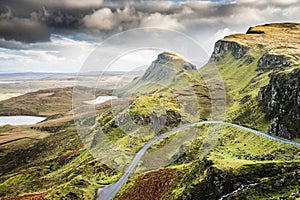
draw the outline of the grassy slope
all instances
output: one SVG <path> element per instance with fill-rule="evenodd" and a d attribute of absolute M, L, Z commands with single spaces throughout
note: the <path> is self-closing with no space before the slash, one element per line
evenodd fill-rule
<path fill-rule="evenodd" d="M 266 131 L 268 126 L 268 122 L 264 117 L 265 115 L 262 110 L 259 106 L 257 100 L 257 96 L 259 91 L 261 87 L 265 86 L 269 82 L 268 72 L 264 73 L 257 70 L 257 62 L 262 54 L 263 50 L 258 48 L 248 53 L 255 58 L 251 64 L 247 64 L 242 60 L 235 60 L 228 51 L 224 58 L 220 62 L 216 63 L 212 63 L 205 66 L 202 70 L 207 70 L 211 65 L 215 64 L 218 68 L 224 81 L 226 89 L 228 95 L 227 97 L 228 105 L 226 115 L 226 120 L 238 124 L 260 130 Z"/>
<path fill-rule="evenodd" d="M 176 175 L 166 170 L 160 170 L 149 174 L 133 175 L 119 194 L 119 199 L 132 199 L 132 191 L 140 190 L 139 196 L 149 191 L 155 196 L 154 185 L 151 189 L 151 184 L 157 184 L 166 183 L 164 190 L 158 194 L 163 195 L 162 199 L 176 199 L 184 194 L 193 193 L 200 199 L 216 199 L 227 191 L 220 191 L 219 186 L 210 181 L 210 177 L 218 177 L 223 173 L 234 189 L 244 184 L 256 182 L 260 184 L 249 191 L 238 193 L 239 197 L 234 198 L 262 199 L 271 196 L 276 197 L 296 192 L 300 184 L 293 178 L 292 172 L 299 170 L 299 148 L 277 143 L 255 135 L 228 127 L 224 127 L 216 148 L 204 159 L 199 156 L 200 147 L 205 137 L 207 126 L 202 126 L 197 131 L 198 137 L 191 145 L 185 156 L 168 168 L 175 169 Z M 53 119 L 38 126 L 37 131 L 42 127 L 57 127 L 57 123 L 61 125 L 51 136 L 27 148 L 8 154 L 0 159 L 2 176 L 1 174 L 0 196 L 14 196 L 51 190 L 46 199 L 58 199 L 63 197 L 67 199 L 84 198 L 91 199 L 94 195 L 94 189 L 102 184 L 109 184 L 117 180 L 120 174 L 100 164 L 81 146 L 73 124 L 64 118 Z M 256 63 L 267 49 L 260 46 L 252 46 L 248 54 L 256 58 L 251 64 L 247 64 L 242 60 L 234 60 L 229 53 L 217 63 L 228 90 L 229 104 L 226 120 L 246 126 L 266 131 L 268 124 L 263 113 L 256 103 L 256 98 L 259 88 L 268 83 L 268 74 L 256 70 Z M 127 150 L 136 151 L 145 141 L 137 141 L 134 147 L 128 147 L 130 137 L 115 129 L 109 129 L 108 133 L 113 141 L 118 142 Z M 162 93 L 157 88 L 147 85 L 139 91 L 157 92 L 152 96 L 137 98 L 135 106 L 140 106 L 146 102 L 145 114 L 150 110 L 154 102 L 159 100 L 154 96 Z M 207 106 L 207 97 L 201 97 L 204 93 L 201 80 L 196 80 L 192 86 L 199 95 L 199 102 Z M 97 120 L 105 121 L 104 125 L 111 123 L 112 117 L 109 110 L 105 109 Z M 34 114 L 47 115 L 57 114 L 57 112 L 46 113 L 38 112 L 33 107 L 26 109 Z M 274 184 L 284 176 L 286 180 L 283 187 L 274 188 Z M 164 140 L 155 145 L 150 151 L 154 151 L 168 142 Z M 225 40 L 231 40 L 236 39 L 245 40 L 244 36 L 234 36 Z M 149 181 L 148 177 L 153 177 L 153 182 Z M 205 108 L 206 113 L 209 113 L 209 109 Z M 166 179 L 159 179 L 160 175 Z M 11 162 L 6 163 L 9 157 Z M 15 191 L 16 187 L 21 192 Z M 202 69 L 208 69 L 209 65 Z M 167 105 L 173 109 L 173 105 Z M 144 186 L 150 184 L 150 188 Z M 238 42 L 245 44 L 242 40 Z M 133 107 L 133 111 L 138 109 Z M 206 114 L 205 118 L 210 118 Z"/>
<path fill-rule="evenodd" d="M 76 130 L 71 112 L 72 88 L 67 88 L 63 89 L 51 89 L 54 93 L 49 96 L 49 90 L 44 90 L 24 95 L 19 99 L 13 99 L 2 102 L 5 109 L 0 110 L 5 114 L 13 114 L 7 111 L 15 111 L 15 114 L 38 114 L 48 116 L 47 120 L 36 125 L 26 126 L 4 126 L 0 127 L 1 137 L 7 137 L 8 143 L 0 145 L 1 154 L 0 161 L 0 198 L 9 197 L 23 196 L 27 194 L 37 194 L 41 193 L 45 199 L 74 199 L 79 198 L 92 199 L 95 195 L 95 189 L 102 185 L 109 184 L 117 180 L 120 175 L 117 171 L 113 170 L 97 161 L 86 149 L 82 144 Z M 109 91 L 99 90 L 97 94 L 106 95 L 112 93 Z M 39 112 L 35 109 L 37 104 L 38 108 L 45 106 L 46 110 Z M 96 107 L 102 110 L 105 106 Z M 62 105 L 55 103 L 63 101 Z M 20 140 L 14 141 L 15 137 Z M 17 109 L 22 107 L 23 110 Z"/>
<path fill-rule="evenodd" d="M 56 115 L 60 116 L 72 110 L 72 97 L 73 87 L 68 87 L 66 88 L 57 88 L 40 90 L 35 92 L 28 93 L 23 95 L 6 100 L 0 102 L 0 115 L 30 115 L 45 116 L 47 117 Z M 104 95 L 110 95 L 112 91 L 108 90 L 104 90 L 98 89 L 95 92 L 96 96 Z M 82 95 L 84 95 L 86 88 L 82 86 Z"/>
<path fill-rule="evenodd" d="M 229 127 L 224 127 L 220 135 L 220 139 L 217 145 L 211 153 L 204 160 L 200 155 L 200 146 L 202 145 L 208 126 L 202 126 L 198 128 L 198 137 L 191 145 L 185 156 L 172 165 L 165 169 L 174 169 L 178 172 L 176 176 L 172 176 L 171 184 L 168 183 L 168 190 L 164 192 L 164 197 L 161 199 L 177 199 L 190 192 L 197 196 L 197 199 L 217 199 L 221 196 L 239 187 L 243 184 L 258 183 L 258 185 L 252 189 L 241 193 L 233 199 L 238 199 L 242 198 L 249 199 L 265 199 L 268 197 L 277 197 L 298 192 L 299 184 L 296 178 L 293 178 L 293 173 L 299 170 L 300 162 L 300 157 L 299 148 L 293 146 L 281 144 L 256 135 Z M 142 195 L 144 192 L 151 196 L 156 194 L 154 192 L 150 194 L 152 188 L 146 189 L 141 186 L 146 184 L 148 180 L 143 180 L 144 174 L 133 174 L 129 180 L 123 187 L 119 195 L 116 199 L 130 199 L 131 191 L 142 191 L 137 195 Z M 229 182 L 224 182 L 227 186 L 232 185 L 232 189 L 227 191 L 218 191 L 219 187 L 209 181 L 209 179 L 217 177 L 221 174 L 225 175 L 225 179 Z M 285 177 L 285 181 L 284 186 L 274 188 L 275 182 Z M 208 175 L 211 171 L 216 171 L 214 174 Z M 155 180 L 156 184 L 160 184 L 162 182 Z M 163 169 L 160 176 L 164 176 Z"/>
<path fill-rule="evenodd" d="M 139 77 L 129 84 L 120 90 L 115 92 L 122 97 L 119 99 L 126 98 L 128 94 L 131 98 L 130 103 L 130 115 L 133 121 L 139 126 L 131 131 L 131 123 L 123 125 L 123 130 L 127 127 L 130 131 L 125 132 L 120 129 L 122 128 L 113 126 L 115 118 L 110 108 L 99 114 L 97 121 L 98 120 L 109 139 L 119 146 L 120 148 L 130 152 L 136 152 L 145 144 L 155 136 L 154 132 L 145 132 L 143 128 L 149 124 L 149 115 L 154 113 L 159 117 L 169 111 L 181 114 L 181 119 L 170 119 L 172 116 L 168 119 L 174 123 L 164 126 L 161 132 L 164 132 L 174 127 L 179 123 L 186 123 L 210 118 L 210 102 L 207 88 L 200 76 L 197 70 L 185 70 L 182 68 L 187 62 L 172 54 L 164 53 L 168 56 L 170 56 L 175 59 L 162 64 L 152 65 L 148 68 L 153 68 L 149 79 L 143 79 L 143 77 Z M 165 79 L 155 80 L 165 69 L 168 72 Z M 198 103 L 197 107 L 201 110 L 195 115 L 189 114 L 196 111 L 186 110 L 187 109 L 192 109 L 197 106 L 191 106 Z M 196 98 L 197 103 L 193 102 Z M 177 123 L 173 121 L 179 120 Z M 148 119 L 143 121 L 142 119 Z"/>
<path fill-rule="evenodd" d="M 216 199 L 227 192 L 219 190 L 219 187 L 209 181 L 210 176 L 217 178 L 219 174 L 225 173 L 231 182 L 226 184 L 234 186 L 228 192 L 238 188 L 241 184 L 260 183 L 251 189 L 235 194 L 231 199 L 264 199 L 271 197 L 290 196 L 290 199 L 295 199 L 297 195 L 290 195 L 293 193 L 298 193 L 299 183 L 293 174 L 299 172 L 300 160 L 299 147 L 295 147 L 278 143 L 259 136 L 229 127 L 224 127 L 218 143 L 216 147 L 206 159 L 199 158 L 199 152 L 204 136 L 200 135 L 190 147 L 185 158 L 167 168 L 174 168 L 179 171 L 179 175 L 174 178 L 168 192 L 165 192 L 164 199 L 176 199 L 185 194 L 193 193 L 197 199 Z M 298 35 L 288 29 L 284 29 L 282 33 L 278 33 L 282 27 L 278 29 L 279 25 L 274 25 L 270 28 L 265 26 L 253 28 L 253 30 L 262 30 L 270 35 L 235 35 L 224 38 L 224 41 L 234 41 L 251 48 L 246 54 L 254 58 L 252 63 L 246 63 L 244 59 L 235 60 L 231 55 L 231 52 L 227 52 L 217 63 L 210 63 L 199 70 L 209 70 L 210 66 L 215 64 L 218 68 L 224 81 L 228 95 L 228 104 L 226 120 L 238 124 L 260 130 L 266 131 L 269 125 L 262 108 L 258 106 L 257 97 L 260 88 L 268 84 L 270 73 L 287 73 L 293 68 L 298 67 L 298 64 L 293 61 L 299 54 L 299 50 L 294 45 Z M 279 54 L 287 57 L 291 60 L 292 65 L 282 71 L 269 71 L 264 72 L 257 69 L 257 62 L 266 52 Z M 119 195 L 121 199 L 129 195 L 131 188 L 138 187 L 133 180 L 139 180 L 139 185 L 142 175 L 132 175 L 132 179 L 124 186 Z M 276 40 L 278 34 L 287 36 L 292 35 L 291 40 L 282 39 Z M 273 186 L 282 178 L 286 179 L 283 186 Z M 211 171 L 217 171 L 215 174 L 211 175 Z"/>
<path fill-rule="evenodd" d="M 18 97 L 11 98 L 11 99 L 0 102 L 0 115 L 30 115 L 49 116 L 64 113 L 71 110 L 72 88 L 63 88 L 61 89 L 48 89 L 26 94 Z"/>
<path fill-rule="evenodd" d="M 300 37 L 299 33 L 300 23 L 273 23 L 275 24 L 270 24 L 252 27 L 249 31 L 260 32 L 264 34 L 236 34 L 228 36 L 223 39 L 225 41 L 234 41 L 240 44 L 248 46 L 254 46 L 259 44 L 263 46 L 267 52 L 271 54 L 278 55 L 283 55 L 289 57 L 290 59 L 294 59 L 299 58 L 299 54 L 300 48 L 298 41 L 299 41 Z"/>
<path fill-rule="evenodd" d="M 86 150 L 81 143 L 79 139 L 74 124 L 46 138 L 30 147 L 15 151 L 8 154 L 0 159 L 1 166 L 0 197 L 11 196 L 16 196 L 23 195 L 27 193 L 36 193 L 51 190 L 49 194 L 44 198 L 49 199 L 67 197 L 73 194 L 73 197 L 84 197 L 89 200 L 94 197 L 96 188 L 103 184 L 107 184 L 115 181 L 118 175 L 116 171 L 112 170 L 96 161 Z"/>

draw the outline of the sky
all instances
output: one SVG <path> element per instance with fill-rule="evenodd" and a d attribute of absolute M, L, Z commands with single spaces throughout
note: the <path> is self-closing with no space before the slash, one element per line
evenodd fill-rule
<path fill-rule="evenodd" d="M 94 50 L 101 47 L 102 43 L 112 36 L 132 29 L 152 27 L 165 29 L 182 33 L 196 41 L 204 50 L 207 54 L 207 60 L 211 54 L 215 42 L 227 35 L 235 33 L 245 33 L 250 26 L 276 22 L 300 22 L 300 0 L 257 0 L 185 1 L 155 0 L 157 1 L 141 0 L 53 0 L 0 0 L 0 72 L 78 72 Z M 114 64 L 113 70 L 126 71 L 133 67 L 143 66 L 153 61 L 159 52 L 158 50 L 143 50 L 129 53 Z M 102 56 L 111 55 L 118 44 L 113 44 L 114 48 L 107 47 L 102 52 Z M 126 47 L 126 42 L 134 42 L 135 37 L 128 37 L 120 48 Z M 175 42 L 170 37 L 161 42 Z"/>

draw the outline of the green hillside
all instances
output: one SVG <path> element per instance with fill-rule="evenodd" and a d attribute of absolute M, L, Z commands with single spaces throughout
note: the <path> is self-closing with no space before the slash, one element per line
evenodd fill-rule
<path fill-rule="evenodd" d="M 230 127 L 223 127 L 216 146 L 212 152 L 203 159 L 201 155 L 201 147 L 206 137 L 207 127 L 200 127 L 197 131 L 198 136 L 183 156 L 177 161 L 166 169 L 174 169 L 170 176 L 168 171 L 162 170 L 140 175 L 133 175 L 129 182 L 123 188 L 116 199 L 218 199 L 222 196 L 229 193 L 243 185 L 255 184 L 248 189 L 242 190 L 226 199 L 254 199 L 283 198 L 294 199 L 299 198 L 299 148 L 274 142 L 256 135 Z M 226 117 L 227 121 L 267 132 L 274 135 L 299 140 L 298 118 L 294 117 L 296 112 L 300 113 L 296 97 L 299 96 L 299 76 L 296 75 L 299 68 L 298 58 L 300 54 L 299 49 L 299 36 L 300 28 L 299 24 L 273 24 L 250 28 L 246 34 L 231 35 L 217 42 L 213 53 L 208 64 L 199 69 L 200 74 L 210 70 L 213 65 L 218 68 L 224 81 L 228 96 Z M 162 198 L 156 198 L 157 193 L 153 191 L 151 187 L 143 187 L 144 184 L 156 185 L 164 183 L 168 185 L 166 190 L 160 190 Z M 286 97 L 286 101 L 281 100 L 280 95 L 290 91 L 291 85 L 294 89 L 290 98 Z M 277 124 L 272 126 L 274 117 L 277 118 L 284 115 L 284 119 L 280 122 L 283 126 Z M 168 179 L 153 178 L 152 182 L 143 177 L 152 176 L 161 177 L 168 176 Z M 266 88 L 276 89 L 271 96 Z M 279 106 L 277 110 L 273 108 L 269 101 Z M 159 142 L 155 148 L 159 147 L 165 142 Z M 272 100 L 274 93 L 279 96 Z M 187 130 L 176 134 L 186 134 Z M 272 79 L 277 81 L 273 87 Z M 284 130 L 283 125 L 289 125 Z M 283 112 L 280 108 L 288 109 Z"/>
<path fill-rule="evenodd" d="M 227 93 L 226 112 L 226 121 L 266 132 L 274 136 L 299 141 L 300 86 L 299 43 L 300 23 L 284 23 L 259 26 L 250 28 L 247 33 L 228 36 L 216 42 L 213 54 L 206 65 L 198 69 L 192 64 L 171 53 L 162 52 L 141 77 L 137 77 L 129 85 L 115 91 L 97 90 L 95 95 L 118 95 L 119 99 L 113 101 L 114 108 L 107 103 L 96 106 L 97 117 L 87 124 L 88 129 L 86 137 L 90 140 L 89 144 L 82 145 L 73 120 L 72 109 L 72 88 L 43 90 L 0 102 L 0 114 L 5 115 L 38 115 L 47 117 L 46 121 L 30 126 L 2 126 L 0 136 L 11 134 L 23 134 L 35 138 L 34 142 L 28 139 L 13 140 L 5 144 L 0 144 L 0 199 L 21 197 L 25 199 L 29 196 L 41 199 L 95 199 L 97 188 L 114 183 L 122 176 L 122 172 L 100 162 L 87 149 L 102 149 L 102 144 L 95 123 L 100 125 L 106 137 L 121 150 L 134 154 L 151 139 L 173 128 L 198 121 L 213 120 L 211 97 L 208 85 L 201 76 L 216 66 L 220 73 Z M 143 160 L 114 199 L 131 200 L 157 200 L 162 199 L 195 200 L 215 200 L 238 189 L 243 188 L 225 199 L 300 199 L 300 154 L 299 147 L 280 143 L 236 128 L 216 125 L 201 125 L 176 132 L 160 140 L 150 147 L 144 156 L 154 155 L 152 160 Z M 179 144 L 166 155 L 160 151 L 176 138 L 188 139 L 193 135 L 192 142 Z M 171 162 L 155 170 L 147 171 L 145 167 L 165 156 Z M 116 157 L 109 157 L 115 165 L 125 165 L 127 161 Z M 129 103 L 127 113 L 121 102 Z M 82 88 L 83 95 L 87 88 Z M 215 147 L 210 151 L 210 146 Z"/>

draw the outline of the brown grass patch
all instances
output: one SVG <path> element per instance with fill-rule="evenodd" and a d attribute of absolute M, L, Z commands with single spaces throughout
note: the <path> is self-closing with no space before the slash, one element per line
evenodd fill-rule
<path fill-rule="evenodd" d="M 45 196 L 51 191 L 46 191 L 46 192 L 35 194 L 30 194 L 22 196 L 17 197 L 13 197 L 2 199 L 5 200 L 40 200 L 44 199 L 44 195 Z"/>
<path fill-rule="evenodd" d="M 300 42 L 299 44 L 300 36 L 300 23 L 276 23 L 274 24 L 270 24 L 252 27 L 247 31 L 251 34 L 234 34 L 226 37 L 222 40 L 228 41 L 232 41 L 237 42 L 243 45 L 248 46 L 259 45 L 257 44 L 263 45 L 265 49 L 269 51 L 273 54 L 284 55 L 288 54 L 289 55 L 295 55 L 299 54 L 300 50 Z M 262 34 L 252 34 L 255 32 Z"/>
<path fill-rule="evenodd" d="M 144 174 L 140 175 L 134 183 L 134 185 L 129 188 L 128 191 L 123 194 L 116 199 L 125 200 L 158 200 L 162 199 L 168 188 L 169 187 L 172 180 L 178 172 L 174 169 L 159 169 L 161 170 L 154 171 Z"/>

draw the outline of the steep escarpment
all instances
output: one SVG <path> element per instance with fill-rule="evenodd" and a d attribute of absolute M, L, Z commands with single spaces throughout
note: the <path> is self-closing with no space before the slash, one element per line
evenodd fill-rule
<path fill-rule="evenodd" d="M 225 84 L 228 95 L 227 121 L 265 131 L 278 136 L 289 138 L 299 137 L 296 130 L 300 130 L 298 119 L 299 115 L 299 81 L 300 73 L 298 60 L 300 47 L 298 43 L 299 39 L 299 24 L 292 24 L 274 24 L 249 28 L 247 34 L 239 34 L 226 37 L 216 43 L 214 51 L 207 65 L 199 69 L 200 73 L 204 70 L 209 70 L 213 65 L 217 66 Z M 206 158 L 199 158 L 199 154 L 201 145 L 206 145 L 203 139 L 205 130 L 199 131 L 198 136 L 188 149 L 172 166 L 180 171 L 165 191 L 164 199 L 206 199 L 218 199 L 225 195 L 229 194 L 229 199 L 265 199 L 275 197 L 292 197 L 297 195 L 299 184 L 298 180 L 299 166 L 299 148 L 271 141 L 244 131 L 224 127 L 215 147 Z M 127 188 L 135 188 L 128 183 Z M 247 185 L 252 185 L 248 189 Z M 236 193 L 231 193 L 238 190 Z"/>
<path fill-rule="evenodd" d="M 213 62 L 220 61 L 220 57 L 223 58 L 226 53 L 229 51 L 235 60 L 243 58 L 246 56 L 252 55 L 254 57 L 260 57 L 256 65 L 260 68 L 267 67 L 272 67 L 273 70 L 275 66 L 276 67 L 288 67 L 298 63 L 299 57 L 300 46 L 298 42 L 300 38 L 299 34 L 300 30 L 300 23 L 276 23 L 274 24 L 268 24 L 249 28 L 246 34 L 236 34 L 230 35 L 216 42 L 215 47 L 210 60 Z M 256 50 L 262 50 L 259 52 Z"/>
<path fill-rule="evenodd" d="M 296 137 L 300 137 L 300 78 L 300 69 L 295 69 L 290 72 L 287 72 L 275 74 L 271 74 L 269 84 L 261 89 L 258 96 L 258 100 L 263 107 L 266 108 L 268 118 L 272 121 L 268 132 L 272 134 L 290 139 Z"/>
<path fill-rule="evenodd" d="M 300 105 L 297 99 L 298 91 L 298 76 L 300 52 L 300 24 L 296 23 L 281 23 L 258 26 L 249 28 L 246 34 L 236 34 L 228 36 L 221 40 L 216 42 L 213 54 L 210 59 L 210 63 L 216 65 L 219 69 L 226 85 L 229 95 L 231 104 L 228 110 L 228 120 L 232 121 L 236 123 L 267 131 L 271 134 L 291 139 L 292 138 L 300 137 L 298 131 L 299 120 L 297 114 Z"/>
<path fill-rule="evenodd" d="M 195 132 L 195 139 L 190 143 L 181 156 L 176 157 L 175 162 L 161 170 L 140 175 L 133 174 L 119 192 L 117 199 L 172 199 L 189 200 L 196 199 L 215 200 L 227 195 L 229 199 L 263 199 L 283 197 L 287 198 L 296 196 L 299 189 L 299 171 L 300 155 L 298 147 L 277 142 L 246 131 L 226 126 L 217 134 L 219 127 L 213 126 L 201 126 L 180 131 L 174 134 L 186 136 L 189 131 Z M 299 85 L 297 70 L 300 66 L 297 62 L 299 55 L 297 39 L 298 24 L 274 24 L 250 28 L 247 33 L 229 36 L 217 42 L 209 63 L 198 71 L 211 69 L 212 64 L 217 66 L 225 84 L 228 95 L 227 112 L 227 121 L 260 130 L 267 131 L 276 117 L 282 120 L 275 125 L 282 128 L 276 128 L 276 135 L 287 137 L 298 136 L 290 128 L 288 121 L 293 125 L 298 116 L 297 104 L 299 93 L 295 92 Z M 145 137 L 139 138 L 140 130 L 132 131 L 130 126 L 125 126 L 127 134 L 116 138 L 117 129 L 128 116 L 137 124 L 142 126 L 151 125 L 151 121 L 155 121 L 156 126 L 152 131 L 161 129 L 161 124 L 168 124 L 168 129 L 178 125 L 178 119 L 183 117 L 184 112 L 180 112 L 177 99 L 181 96 L 189 96 L 185 88 L 177 87 L 185 84 L 176 78 L 183 76 L 199 94 L 208 97 L 207 90 L 200 80 L 193 80 L 194 67 L 181 60 L 177 56 L 163 53 L 152 64 L 143 76 L 136 79 L 130 84 L 131 94 L 135 94 L 130 104 L 130 108 L 128 113 L 119 117 L 107 119 L 102 113 L 97 120 L 110 123 L 102 123 L 109 130 L 115 129 L 104 134 L 115 137 L 116 144 L 121 144 L 124 149 L 135 152 L 150 139 Z M 157 151 L 158 159 L 161 155 L 161 149 L 172 140 L 173 135 L 154 144 L 151 153 Z M 209 146 L 211 137 L 217 137 L 215 145 L 212 150 L 202 158 L 203 148 Z M 167 88 L 175 88 L 173 95 Z M 156 86 L 161 84 L 166 88 L 160 88 Z M 168 154 L 170 158 L 175 158 L 173 154 Z M 289 134 L 282 134 L 286 129 Z M 176 69 L 173 75 L 172 66 Z M 179 150 L 183 144 L 178 144 Z M 294 130 L 299 129 L 295 125 Z M 275 102 L 271 101 L 274 96 Z M 290 37 L 288 41 L 285 37 Z M 295 113 L 291 112 L 295 108 Z M 189 108 L 191 104 L 187 104 Z M 151 161 L 155 162 L 155 158 Z"/>
<path fill-rule="evenodd" d="M 210 59 L 210 62 L 216 62 L 220 61 L 220 59 L 224 58 L 226 53 L 229 51 L 235 60 L 242 58 L 249 50 L 249 47 L 244 46 L 232 41 L 225 41 L 219 40 L 221 41 L 217 41 L 215 45 L 214 50 Z"/>
<path fill-rule="evenodd" d="M 147 153 L 157 153 L 149 161 L 154 163 L 163 155 L 175 162 L 156 171 L 132 175 L 117 195 L 116 199 L 173 199 L 187 200 L 197 199 L 214 200 L 230 194 L 228 199 L 299 199 L 300 175 L 299 169 L 300 159 L 299 147 L 277 142 L 246 131 L 227 126 L 221 128 L 216 124 L 180 130 L 153 144 Z M 217 66 L 225 84 L 228 95 L 227 110 L 227 121 L 265 131 L 269 130 L 270 134 L 291 138 L 299 137 L 299 82 L 300 73 L 299 66 L 299 24 L 275 24 L 250 28 L 247 33 L 229 36 L 218 42 L 210 62 L 199 71 L 207 70 L 213 65 Z M 114 113 L 107 104 L 99 106 L 97 118 L 86 119 L 85 123 L 94 124 L 94 120 L 98 121 L 105 135 L 115 145 L 128 152 L 136 152 L 153 137 L 170 129 L 195 120 L 199 121 L 209 119 L 210 105 L 208 89 L 203 80 L 197 79 L 195 66 L 181 59 L 174 54 L 162 53 L 151 65 L 143 76 L 136 78 L 127 88 L 131 95 L 129 99 L 123 99 L 123 92 L 116 101 L 128 100 L 129 107 L 127 112 Z M 0 158 L 1 178 L 0 197 L 15 197 L 30 193 L 46 192 L 52 189 L 44 199 L 94 199 L 95 189 L 101 186 L 112 184 L 118 180 L 123 172 L 118 171 L 100 163 L 88 153 L 81 143 L 74 125 L 64 113 L 69 111 L 70 106 L 64 108 L 54 107 L 52 112 L 44 115 L 49 116 L 47 121 L 27 128 L 31 130 L 52 132 L 50 136 L 24 149 L 12 152 Z M 45 91 L 28 95 L 25 102 L 18 101 L 19 105 L 50 102 L 42 105 L 56 106 L 58 100 L 70 101 L 69 89 L 52 94 Z M 175 136 L 191 139 L 191 142 L 179 142 L 174 145 L 171 153 L 164 152 L 162 148 L 174 141 Z M 102 145 L 96 131 L 87 136 L 95 148 Z M 8 105 L 14 105 L 17 99 L 3 102 L 0 111 L 6 113 Z M 109 158 L 115 164 L 127 162 L 126 158 L 113 157 L 108 153 Z M 202 158 L 203 149 L 211 145 L 215 146 Z M 199 103 L 200 117 L 196 111 L 195 102 Z M 150 128 L 151 134 L 143 135 L 145 128 Z M 7 126 L 0 129 L 3 133 L 12 128 Z M 197 99 L 192 98 L 190 91 L 196 94 Z M 141 162 L 138 168 L 142 169 L 145 163 Z M 190 133 L 194 134 L 193 138 L 187 138 Z M 110 95 L 109 91 L 101 95 Z M 223 86 L 215 84 L 218 88 Z M 41 114 L 36 111 L 31 113 Z M 215 144 L 211 144 L 212 139 Z"/>
<path fill-rule="evenodd" d="M 300 24 L 292 23 L 273 24 L 255 27 L 251 27 L 246 34 L 237 34 L 228 36 L 217 42 L 209 63 L 199 70 L 200 72 L 208 70 L 214 65 L 218 68 L 225 84 L 228 95 L 227 120 L 237 124 L 265 131 L 281 137 L 292 138 L 299 137 L 299 99 L 299 86 L 300 68 L 299 64 L 300 50 L 299 42 Z M 204 159 L 198 159 L 201 142 L 201 136 L 192 144 L 181 159 L 177 163 L 188 167 L 182 169 L 182 177 L 178 176 L 174 188 L 170 193 L 169 199 L 219 199 L 223 196 L 229 194 L 227 199 L 262 199 L 293 198 L 298 195 L 299 148 L 271 142 L 246 132 L 225 127 L 214 150 Z M 252 187 L 247 188 L 248 184 Z"/>
<path fill-rule="evenodd" d="M 269 53 L 271 55 L 279 55 L 286 56 L 295 61 L 299 55 L 299 51 L 300 49 L 298 41 L 299 41 L 299 35 L 300 23 L 275 23 L 273 24 L 268 24 L 252 27 L 248 30 L 246 34 L 235 34 L 227 36 L 220 41 L 228 41 L 235 42 L 241 45 L 253 48 L 255 45 L 264 49 L 265 53 Z"/>

